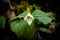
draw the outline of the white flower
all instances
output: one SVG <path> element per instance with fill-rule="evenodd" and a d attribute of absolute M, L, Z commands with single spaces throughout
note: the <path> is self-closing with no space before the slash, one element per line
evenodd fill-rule
<path fill-rule="evenodd" d="M 29 13 L 25 16 L 24 21 L 25 19 L 30 26 L 31 24 L 34 19 L 34 17 Z"/>

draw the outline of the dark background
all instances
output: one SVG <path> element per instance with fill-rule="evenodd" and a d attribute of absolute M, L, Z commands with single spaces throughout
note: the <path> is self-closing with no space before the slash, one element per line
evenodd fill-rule
<path fill-rule="evenodd" d="M 55 16 L 56 20 L 55 22 L 58 23 L 60 22 L 60 13 L 59 15 L 60 11 L 60 1 L 58 0 L 26 0 L 29 1 L 29 2 L 31 6 L 34 2 L 35 3 L 41 7 L 42 7 L 41 10 L 46 12 L 49 11 L 54 12 L 52 13 L 56 14 L 56 18 Z M 0 40 L 18 40 L 18 39 L 15 33 L 11 31 L 10 26 L 8 23 L 8 20 L 6 18 L 6 24 L 4 29 L 0 28 Z M 51 34 L 44 33 L 40 31 L 41 32 L 39 32 L 42 38 L 45 38 L 42 40 L 60 40 L 60 27 L 59 27 L 57 28 L 56 28 L 55 32 Z M 8 2 L 4 2 L 4 0 L 0 0 L 0 15 L 2 15 L 6 16 L 4 15 L 6 11 L 10 8 L 9 5 L 9 3 Z M 19 4 L 21 2 L 18 2 L 22 0 L 9 0 L 12 2 L 10 3 L 15 2 Z M 39 40 L 39 38 L 36 39 Z M 60 25 L 59 24 L 59 26 L 60 26 Z"/>

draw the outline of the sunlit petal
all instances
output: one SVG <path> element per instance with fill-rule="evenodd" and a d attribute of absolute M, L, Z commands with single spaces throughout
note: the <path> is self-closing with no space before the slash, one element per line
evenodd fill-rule
<path fill-rule="evenodd" d="M 31 24 L 34 19 L 34 17 L 29 13 L 25 16 L 24 21 L 25 19 L 30 26 Z"/>

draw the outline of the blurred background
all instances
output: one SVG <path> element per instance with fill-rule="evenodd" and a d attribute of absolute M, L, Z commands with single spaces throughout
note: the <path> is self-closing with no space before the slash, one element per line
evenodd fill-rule
<path fill-rule="evenodd" d="M 37 26 L 42 26 L 40 27 L 44 26 L 42 27 L 47 28 L 48 32 L 43 31 L 45 32 L 39 30 L 39 31 L 36 32 L 36 36 L 37 35 L 35 40 L 60 40 L 60 26 L 59 28 L 60 24 L 60 14 L 59 16 L 60 10 L 59 12 L 60 8 L 60 1 L 58 0 L 0 0 L 0 40 L 20 40 L 15 33 L 15 32 L 12 31 L 10 27 L 9 21 L 13 19 L 11 18 L 13 18 L 19 15 L 19 13 L 21 13 L 26 10 L 26 5 L 27 5 L 30 6 L 31 4 L 31 10 L 32 8 L 31 12 L 35 10 L 34 7 L 36 7 L 37 10 L 38 9 L 40 8 L 40 10 L 42 10 L 44 12 L 52 12 L 53 16 L 53 18 L 52 22 L 54 22 L 54 23 L 51 23 L 47 25 L 47 27 L 43 24 L 42 23 Z M 55 23 L 56 23 L 56 28 L 54 24 Z M 36 6 L 34 6 L 33 8 L 34 3 Z M 40 7 L 38 8 L 37 9 L 37 6 Z M 43 28 L 42 30 L 44 30 Z M 28 4 L 29 4 L 29 5 L 28 5 Z"/>

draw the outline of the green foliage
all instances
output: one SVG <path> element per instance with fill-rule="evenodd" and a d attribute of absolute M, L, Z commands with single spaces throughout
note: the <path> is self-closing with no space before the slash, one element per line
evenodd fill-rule
<path fill-rule="evenodd" d="M 44 12 L 40 10 L 35 10 L 32 14 L 35 18 L 36 19 L 40 21 L 41 23 L 46 24 L 50 23 L 52 20 L 52 18 L 48 17 L 48 15 Z M 49 13 L 49 15 L 50 15 L 50 14 Z"/>
<path fill-rule="evenodd" d="M 47 32 L 46 33 L 49 31 L 45 28 L 40 27 L 42 28 L 39 29 L 43 32 Z"/>
<path fill-rule="evenodd" d="M 14 17 L 11 21 L 18 18 L 22 19 L 23 18 L 27 15 L 27 11 L 23 11 L 25 12 L 20 13 L 18 16 Z"/>
<path fill-rule="evenodd" d="M 36 36 L 35 37 L 36 34 L 35 33 L 36 27 L 35 29 L 34 21 L 30 27 L 26 22 L 27 21 L 21 20 L 16 20 L 12 22 L 11 21 L 11 25 L 10 23 L 12 31 L 15 32 L 19 39 L 20 37 L 21 40 L 25 40 L 23 39 L 28 40 L 34 40 Z"/>
<path fill-rule="evenodd" d="M 36 9 L 40 9 L 40 7 L 38 5 L 34 4 L 33 3 L 33 7 Z"/>
<path fill-rule="evenodd" d="M 4 16 L 0 15 L 0 28 L 5 28 L 6 18 Z"/>
<path fill-rule="evenodd" d="M 15 32 L 19 39 L 20 38 L 22 40 L 35 40 L 36 36 L 36 32 L 39 28 L 37 24 L 37 22 L 41 23 L 46 24 L 50 23 L 52 21 L 51 17 L 50 17 L 44 12 L 40 10 L 35 10 L 32 14 L 33 17 L 39 21 L 36 21 L 34 19 L 31 25 L 28 25 L 26 21 L 25 22 L 24 18 L 27 14 L 27 11 L 25 11 L 13 19 L 13 22 L 12 19 L 10 23 L 11 29 L 14 33 Z M 44 32 L 46 31 L 47 33 L 46 29 L 42 28 L 39 29 Z M 19 21 L 18 19 L 19 17 Z M 22 20 L 22 18 L 23 18 L 23 19 Z M 15 19 L 16 19 L 16 20 L 15 21 Z"/>

